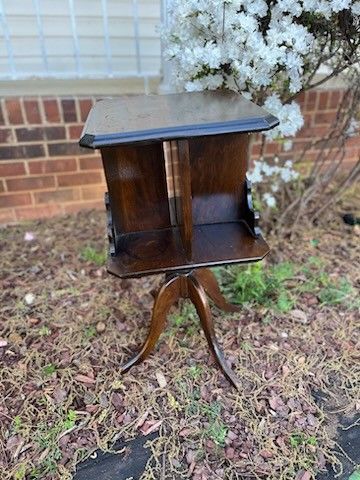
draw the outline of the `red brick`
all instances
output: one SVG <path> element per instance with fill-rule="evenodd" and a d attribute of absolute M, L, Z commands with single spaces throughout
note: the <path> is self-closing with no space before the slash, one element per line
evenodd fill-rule
<path fill-rule="evenodd" d="M 71 186 L 89 184 L 98 184 L 102 182 L 102 177 L 100 173 L 96 172 L 86 172 L 82 173 L 77 173 L 65 175 L 58 175 L 58 186 Z"/>
<path fill-rule="evenodd" d="M 297 138 L 307 138 L 311 139 L 316 138 L 322 138 L 328 134 L 329 132 L 329 127 L 327 126 L 315 126 L 317 127 L 313 127 L 307 128 L 303 127 L 299 132 L 297 136 Z"/>
<path fill-rule="evenodd" d="M 31 195 L 28 193 L 23 193 L 21 194 L 12 194 L 0 195 L 0 208 L 14 207 L 17 206 L 29 205 L 32 203 L 31 199 Z"/>
<path fill-rule="evenodd" d="M 324 124 L 331 125 L 333 122 L 335 118 L 335 112 L 322 112 L 320 113 L 316 113 L 314 119 L 315 124 Z"/>
<path fill-rule="evenodd" d="M 20 142 L 39 141 L 43 140 L 43 129 L 40 127 L 25 128 L 24 127 L 16 129 L 16 133 L 17 141 Z"/>
<path fill-rule="evenodd" d="M 306 105 L 305 104 L 305 102 L 306 92 L 301 92 L 296 98 L 296 102 L 300 104 L 302 106 Z"/>
<path fill-rule="evenodd" d="M 92 100 L 90 99 L 80 99 L 79 102 L 80 111 L 81 119 L 82 122 L 85 122 L 87 118 L 89 112 L 93 104 Z"/>
<path fill-rule="evenodd" d="M 51 159 L 36 161 L 32 161 L 28 163 L 29 171 L 32 174 L 38 174 L 59 172 L 77 171 L 77 166 L 76 159 L 72 158 L 66 158 L 62 159 Z"/>
<path fill-rule="evenodd" d="M 44 128 L 44 132 L 45 140 L 52 141 L 56 140 L 65 139 L 66 137 L 66 131 L 65 127 L 61 126 L 56 126 L 58 127 L 46 127 Z"/>
<path fill-rule="evenodd" d="M 16 129 L 17 138 L 19 142 L 27 142 L 43 140 L 48 140 L 48 141 L 64 139 L 66 134 L 65 131 L 65 127 L 57 126 L 55 127 L 42 127 L 24 128 L 20 128 Z"/>
<path fill-rule="evenodd" d="M 13 223 L 16 221 L 15 213 L 13 209 L 5 208 L 7 209 L 0 209 L 0 224 L 3 225 Z"/>
<path fill-rule="evenodd" d="M 65 213 L 74 213 L 83 210 L 95 209 L 98 210 L 103 210 L 105 209 L 104 204 L 102 201 L 87 201 L 89 202 L 84 202 L 76 203 L 68 205 L 64 205 L 64 209 Z"/>
<path fill-rule="evenodd" d="M 10 129 L 6 128 L 4 129 L 0 129 L 0 143 L 12 143 L 13 141 L 13 137 L 12 130 Z"/>
<path fill-rule="evenodd" d="M 77 122 L 77 117 L 75 100 L 71 99 L 62 99 L 61 102 L 63 114 L 64 122 L 67 123 L 73 122 Z"/>
<path fill-rule="evenodd" d="M 335 90 L 331 91 L 331 96 L 329 91 L 330 98 L 329 101 L 329 108 L 332 109 L 337 109 L 339 106 L 341 102 L 342 93 L 338 90 Z"/>
<path fill-rule="evenodd" d="M 254 144 L 252 147 L 252 149 L 251 154 L 255 156 L 256 156 L 260 155 L 261 149 L 261 145 L 259 144 Z"/>
<path fill-rule="evenodd" d="M 0 179 L 0 193 L 4 192 L 5 190 L 4 184 L 3 180 Z"/>
<path fill-rule="evenodd" d="M 76 155 L 83 154 L 89 154 L 88 150 L 80 147 L 77 143 L 64 142 L 62 143 L 58 143 L 50 144 L 48 145 L 49 155 L 52 156 Z"/>
<path fill-rule="evenodd" d="M 315 114 L 305 113 L 303 115 L 304 123 L 304 127 L 302 128 L 307 128 L 312 126 L 313 122 L 313 115 Z"/>
<path fill-rule="evenodd" d="M 0 177 L 9 177 L 13 176 L 22 175 L 26 173 L 25 171 L 25 167 L 23 162 L 0 162 Z"/>
<path fill-rule="evenodd" d="M 17 220 L 27 220 L 50 217 L 64 213 L 62 207 L 58 205 L 44 205 L 42 206 L 22 207 L 16 209 L 16 216 Z"/>
<path fill-rule="evenodd" d="M 279 149 L 279 144 L 276 142 L 267 142 L 265 146 L 265 154 L 273 154 L 278 153 Z"/>
<path fill-rule="evenodd" d="M 309 146 L 310 142 L 310 140 L 306 141 L 303 140 L 303 141 L 296 139 L 293 142 L 292 149 L 290 150 L 300 152 L 298 151 L 303 151 L 305 147 Z"/>
<path fill-rule="evenodd" d="M 54 203 L 60 204 L 63 202 L 68 202 L 80 199 L 80 195 L 78 191 L 74 189 L 61 189 L 59 190 L 47 191 L 35 192 L 34 194 L 35 202 L 40 204 L 41 203 L 45 203 L 49 204 Z"/>
<path fill-rule="evenodd" d="M 325 110 L 328 108 L 328 104 L 329 94 L 327 90 L 319 92 L 318 110 Z"/>
<path fill-rule="evenodd" d="M 25 99 L 24 101 L 24 105 L 26 116 L 28 123 L 33 124 L 40 124 L 42 123 L 41 114 L 39 106 L 39 103 L 37 99 Z"/>
<path fill-rule="evenodd" d="M 346 142 L 346 148 L 360 148 L 360 134 L 358 133 L 357 135 L 349 138 Z"/>
<path fill-rule="evenodd" d="M 21 106 L 20 100 L 18 99 L 6 99 L 5 101 L 5 105 L 7 112 L 10 125 L 11 124 L 23 124 L 24 122 Z"/>
<path fill-rule="evenodd" d="M 317 93 L 319 93 L 315 90 L 311 90 L 306 92 L 306 99 L 305 106 L 306 110 L 310 111 L 316 109 L 317 99 Z"/>
<path fill-rule="evenodd" d="M 100 185 L 102 186 L 81 187 L 82 193 L 82 198 L 85 200 L 92 200 L 103 201 L 104 195 L 105 189 L 106 191 L 105 185 Z"/>
<path fill-rule="evenodd" d="M 68 127 L 69 134 L 69 138 L 72 139 L 78 140 L 80 139 L 83 128 L 83 125 L 73 125 Z"/>
<path fill-rule="evenodd" d="M 58 102 L 56 99 L 44 99 L 43 102 L 45 114 L 46 121 L 50 123 L 59 123 L 61 120 L 59 107 Z"/>
<path fill-rule="evenodd" d="M 28 177 L 9 179 L 6 180 L 7 185 L 9 191 L 29 191 L 50 188 L 55 186 L 55 180 L 53 176 L 39 176 L 37 177 Z"/>
<path fill-rule="evenodd" d="M 30 145 L 25 145 L 0 147 L 0 160 L 8 160 L 21 159 L 42 157 L 45 156 L 44 145 L 32 144 Z"/>
<path fill-rule="evenodd" d="M 84 157 L 80 158 L 80 169 L 83 170 L 95 170 L 102 169 L 102 162 L 101 157 L 95 156 L 92 156 L 88 157 Z"/>

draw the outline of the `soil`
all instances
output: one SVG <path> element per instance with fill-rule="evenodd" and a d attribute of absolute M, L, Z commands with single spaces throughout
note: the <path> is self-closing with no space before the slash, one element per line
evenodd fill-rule
<path fill-rule="evenodd" d="M 161 276 L 124 281 L 107 274 L 103 261 L 105 221 L 102 212 L 89 212 L 9 227 L 0 231 L 1 266 L 0 279 L 0 479 L 72 479 L 77 464 L 99 449 L 109 452 L 116 441 L 120 445 L 135 439 L 148 448 L 140 475 L 142 480 L 190 478 L 194 480 L 231 479 L 309 480 L 327 469 L 348 476 L 359 461 L 358 453 L 351 450 L 359 441 L 360 379 L 359 305 L 356 301 L 360 284 L 360 237 L 358 228 L 343 224 L 341 216 L 345 208 L 340 206 L 329 221 L 319 226 L 300 231 L 292 240 L 268 238 L 273 248 L 265 266 L 288 260 L 302 266 L 312 257 L 321 258 L 323 271 L 334 281 L 346 277 L 352 288 L 352 295 L 332 304 L 322 302 L 316 291 L 296 293 L 296 303 L 290 312 L 285 313 L 254 304 L 245 305 L 239 314 L 224 314 L 213 308 L 218 335 L 228 360 L 242 382 L 243 389 L 237 393 L 223 377 L 213 361 L 193 310 L 184 301 L 172 310 L 167 330 L 150 358 L 121 377 L 118 368 L 140 345 L 146 334 L 153 300 L 152 293 L 159 285 Z M 345 418 L 351 419 L 353 426 L 347 427 L 349 459 L 335 453 L 341 443 L 336 432 Z M 286 285 L 290 292 L 295 290 L 302 278 L 294 278 Z M 90 260 L 85 247 L 99 254 Z M 80 466 L 76 478 L 83 479 Z"/>

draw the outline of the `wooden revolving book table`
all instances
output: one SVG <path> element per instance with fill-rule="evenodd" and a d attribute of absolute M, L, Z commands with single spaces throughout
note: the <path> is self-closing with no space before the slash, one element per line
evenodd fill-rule
<path fill-rule="evenodd" d="M 105 197 L 108 219 L 109 254 L 108 271 L 121 279 L 165 272 L 165 280 L 155 298 L 149 334 L 140 351 L 121 368 L 123 372 L 145 359 L 154 347 L 165 326 L 167 312 L 179 298 L 189 298 L 195 306 L 212 353 L 223 372 L 233 385 L 238 386 L 237 378 L 226 363 L 216 338 L 207 296 L 220 308 L 226 311 L 236 311 L 237 307 L 227 303 L 220 291 L 215 276 L 205 267 L 259 261 L 270 251 L 257 226 L 258 217 L 252 207 L 250 185 L 246 179 L 249 133 L 270 129 L 278 124 L 278 120 L 264 110 L 235 93 L 227 91 L 185 93 L 157 96 L 127 96 L 99 101 L 91 110 L 80 141 L 81 146 L 101 150 L 108 191 Z"/>

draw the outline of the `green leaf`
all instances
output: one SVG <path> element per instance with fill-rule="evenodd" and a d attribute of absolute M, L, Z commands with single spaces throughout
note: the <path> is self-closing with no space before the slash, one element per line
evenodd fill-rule
<path fill-rule="evenodd" d="M 44 366 L 42 370 L 44 376 L 51 376 L 56 370 L 56 366 L 52 364 L 47 364 L 49 365 Z"/>

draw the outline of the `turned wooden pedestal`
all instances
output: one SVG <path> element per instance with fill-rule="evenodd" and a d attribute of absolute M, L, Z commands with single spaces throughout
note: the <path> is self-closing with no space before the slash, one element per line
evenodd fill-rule
<path fill-rule="evenodd" d="M 144 360 L 153 349 L 165 327 L 167 315 L 171 306 L 181 298 L 189 298 L 194 305 L 197 312 L 208 343 L 217 363 L 230 382 L 237 388 L 239 384 L 235 375 L 226 363 L 224 356 L 216 338 L 212 317 L 207 296 L 212 300 L 217 307 L 227 312 L 234 312 L 239 311 L 238 307 L 227 302 L 221 293 L 215 275 L 208 269 L 199 269 L 197 270 L 181 273 L 172 273 L 167 275 L 165 281 L 158 292 L 156 296 L 152 314 L 150 329 L 147 338 L 139 352 L 122 367 L 121 371 L 126 372 L 134 365 Z"/>
<path fill-rule="evenodd" d="M 149 334 L 140 351 L 122 368 L 123 372 L 145 359 L 154 347 L 164 327 L 169 308 L 180 298 L 189 298 L 195 306 L 211 350 L 219 366 L 233 385 L 238 386 L 237 379 L 226 363 L 216 338 L 207 296 L 219 307 L 227 311 L 237 311 L 236 307 L 228 304 L 221 294 L 215 278 L 208 268 L 212 266 L 259 261 L 270 251 L 258 228 L 258 214 L 253 211 L 250 183 L 246 179 L 249 133 L 268 129 L 277 125 L 278 119 L 234 92 L 217 91 L 188 93 L 159 96 L 125 96 L 98 102 L 90 113 L 79 144 L 88 148 L 100 148 L 108 190 L 105 199 L 108 217 L 109 258 L 108 271 L 122 279 L 165 272 L 166 278 L 155 299 Z"/>

